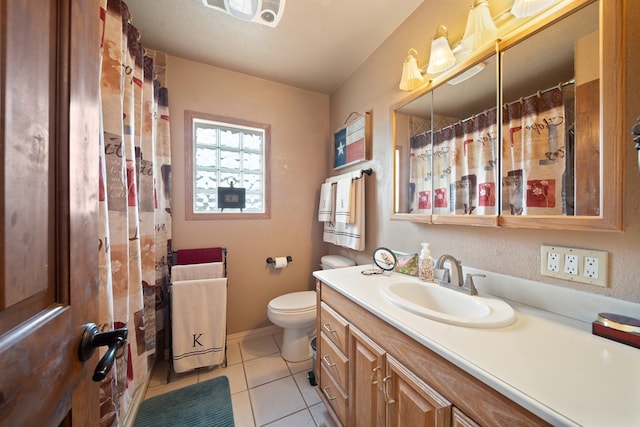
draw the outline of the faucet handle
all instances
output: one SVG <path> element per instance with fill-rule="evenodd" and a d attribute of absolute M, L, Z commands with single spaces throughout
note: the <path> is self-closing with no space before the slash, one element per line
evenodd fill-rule
<path fill-rule="evenodd" d="M 467 273 L 465 278 L 464 287 L 464 288 L 468 289 L 470 295 L 477 295 L 478 293 L 473 281 L 473 277 L 475 276 L 482 277 L 486 277 L 486 275 L 482 274 L 471 274 Z"/>

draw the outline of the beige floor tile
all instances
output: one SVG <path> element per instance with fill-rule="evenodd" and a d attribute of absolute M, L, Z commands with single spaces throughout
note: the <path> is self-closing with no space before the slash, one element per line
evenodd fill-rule
<path fill-rule="evenodd" d="M 217 368 L 210 370 L 206 369 L 200 369 L 199 371 L 198 382 L 202 382 L 221 376 L 227 376 L 229 382 L 230 392 L 232 395 L 241 391 L 247 390 L 247 384 L 244 370 L 242 364 L 235 364 L 233 365 L 229 365 L 225 368 Z"/>
<path fill-rule="evenodd" d="M 279 380 L 268 383 L 249 390 L 251 400 L 257 425 L 262 426 L 269 423 L 306 408 L 304 401 L 292 377 L 288 376 Z"/>
<path fill-rule="evenodd" d="M 272 335 L 265 336 L 244 340 L 239 343 L 242 357 L 242 361 L 246 361 L 271 354 L 278 353 L 279 349 Z"/>
<path fill-rule="evenodd" d="M 255 427 L 254 418 L 248 391 L 247 390 L 231 395 L 235 427 Z"/>
<path fill-rule="evenodd" d="M 240 351 L 240 346 L 238 342 L 234 342 L 236 343 L 229 344 L 227 347 L 227 365 L 231 365 L 235 364 L 243 362 L 242 361 L 242 359 Z"/>
<path fill-rule="evenodd" d="M 191 385 L 196 384 L 198 380 L 198 375 L 196 371 L 189 372 L 191 373 L 180 374 L 172 376 L 171 382 L 166 385 L 166 381 L 162 384 L 151 387 L 148 388 L 145 395 L 145 399 L 162 394 L 185 387 Z"/>
<path fill-rule="evenodd" d="M 292 373 L 296 373 L 303 372 L 307 373 L 308 371 L 312 370 L 313 361 L 312 357 L 308 359 L 300 362 L 286 362 L 288 366 Z"/>
<path fill-rule="evenodd" d="M 267 427 L 316 427 L 316 424 L 308 409 L 305 409 L 268 424 Z"/>
<path fill-rule="evenodd" d="M 320 398 L 317 393 L 317 387 L 311 386 L 306 373 L 300 372 L 293 376 L 296 383 L 302 394 L 307 406 L 312 406 L 316 404 L 321 402 Z"/>
<path fill-rule="evenodd" d="M 336 423 L 334 422 L 327 409 L 323 403 L 318 404 L 313 406 L 309 408 L 310 411 L 315 421 L 318 426 L 322 425 L 323 423 L 328 427 L 337 427 Z"/>
<path fill-rule="evenodd" d="M 251 388 L 291 375 L 286 363 L 282 358 L 279 353 L 274 353 L 266 356 L 250 360 L 244 363 L 248 387 Z"/>
<path fill-rule="evenodd" d="M 154 366 L 149 385 L 144 399 L 223 375 L 228 376 L 236 427 L 253 427 L 267 425 L 271 427 L 316 426 L 325 423 L 327 427 L 336 427 L 317 394 L 317 388 L 310 385 L 307 375 L 312 368 L 312 359 L 295 363 L 286 362 L 280 355 L 278 341 L 281 345 L 282 333 L 276 334 L 233 343 L 227 347 L 227 367 L 203 368 L 181 374 L 172 373 L 171 382 L 167 384 L 168 361 L 157 361 Z"/>

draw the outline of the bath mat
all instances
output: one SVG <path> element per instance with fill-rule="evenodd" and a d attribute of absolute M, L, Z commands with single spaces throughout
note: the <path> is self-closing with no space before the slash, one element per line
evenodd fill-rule
<path fill-rule="evenodd" d="M 207 381 L 189 386 L 147 399 L 141 404 L 133 427 L 162 427 L 166 426 L 213 427 L 234 427 L 232 406 L 228 378 L 224 375 Z"/>

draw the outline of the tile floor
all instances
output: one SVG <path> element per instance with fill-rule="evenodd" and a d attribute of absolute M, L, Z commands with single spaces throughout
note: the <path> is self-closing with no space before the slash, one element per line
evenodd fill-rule
<path fill-rule="evenodd" d="M 336 427 L 316 392 L 317 387 L 310 386 L 307 374 L 312 368 L 312 359 L 297 363 L 286 362 L 280 355 L 282 332 L 272 335 L 265 335 L 227 343 L 227 367 L 201 368 L 191 372 L 180 374 L 172 373 L 171 380 L 167 385 L 167 361 L 157 361 L 144 399 L 223 375 L 228 376 L 234 415 L 235 427 L 258 427 L 262 426 L 277 427 L 315 427 L 324 424 L 328 427 Z"/>

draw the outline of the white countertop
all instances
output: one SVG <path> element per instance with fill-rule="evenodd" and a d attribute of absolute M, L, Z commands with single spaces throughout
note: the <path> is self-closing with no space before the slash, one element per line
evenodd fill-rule
<path fill-rule="evenodd" d="M 450 325 L 422 317 L 404 310 L 388 301 L 380 291 L 381 285 L 398 280 L 419 280 L 413 277 L 394 272 L 389 275 L 362 276 L 361 270 L 370 269 L 370 265 L 313 272 L 314 276 L 406 334 L 520 405 L 556 426 L 640 426 L 640 349 L 619 343 L 591 334 L 591 321 L 597 319 L 597 312 L 614 312 L 640 318 L 640 305 L 633 303 L 504 276 L 471 268 L 465 268 L 465 272 L 486 273 L 488 278 L 475 278 L 475 284 L 481 294 L 488 292 L 505 299 L 516 311 L 517 319 L 512 326 L 494 329 L 481 329 Z M 570 318 L 557 314 L 562 304 L 566 304 Z"/>

